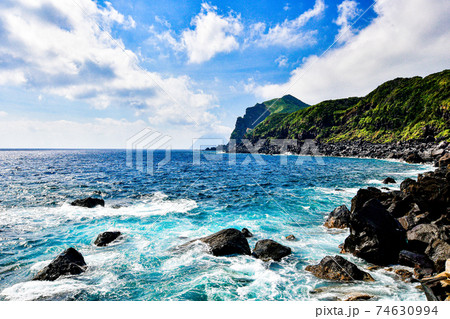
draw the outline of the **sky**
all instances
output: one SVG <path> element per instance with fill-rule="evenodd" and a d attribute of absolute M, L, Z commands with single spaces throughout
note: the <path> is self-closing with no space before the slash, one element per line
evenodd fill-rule
<path fill-rule="evenodd" d="M 385 81 L 398 77 L 424 76 L 450 68 L 450 2 L 446 0 L 359 0 L 251 1 L 98 0 L 0 0 L 0 148 L 125 148 L 128 140 L 146 127 L 170 138 L 172 148 L 189 148 L 196 139 L 208 139 L 226 142 L 238 117 L 256 103 L 290 94 L 309 104 L 331 99 L 365 95 Z"/>

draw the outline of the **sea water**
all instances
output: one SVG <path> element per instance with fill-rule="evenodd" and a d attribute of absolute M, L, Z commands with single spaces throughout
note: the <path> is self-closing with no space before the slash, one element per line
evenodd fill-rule
<path fill-rule="evenodd" d="M 327 300 L 344 299 L 348 294 L 360 292 L 369 294 L 380 300 L 425 300 L 424 294 L 416 288 L 417 284 L 403 282 L 392 272 L 382 269 L 370 272 L 375 282 L 338 283 L 319 279 L 304 270 L 306 265 L 318 263 L 324 256 L 340 254 L 338 246 L 348 235 L 348 230 L 330 230 L 322 226 L 329 212 L 341 204 L 350 205 L 350 201 L 359 188 L 368 186 L 383 187 L 381 180 L 391 175 L 398 182 L 388 187 L 396 190 L 403 179 L 431 169 L 429 166 L 370 159 L 320 157 L 276 156 L 262 155 L 259 159 L 245 154 L 223 154 L 205 153 L 201 155 L 191 151 L 172 151 L 164 165 L 158 165 L 167 154 L 154 152 L 154 171 L 126 166 L 126 150 L 2 150 L 0 154 L 0 299 L 5 300 Z M 239 229 L 248 228 L 254 235 L 249 241 L 251 249 L 259 239 L 272 239 L 292 248 L 293 253 L 279 262 L 264 262 L 249 256 L 215 257 L 209 254 L 206 247 L 199 243 L 184 251 L 172 249 L 186 242 L 231 227 Z M 77 276 L 62 277 L 53 282 L 30 281 L 35 274 L 67 247 L 73 247 L 82 253 L 89 267 L 85 273 Z M 110 230 L 120 230 L 124 237 L 106 247 L 95 247 L 93 242 L 98 234 Z M 89 196 L 103 198 L 107 205 L 91 209 L 71 206 L 73 200 Z M 371 265 L 350 255 L 342 255 L 363 269 Z M 288 241 L 284 238 L 292 233 L 298 241 Z"/>

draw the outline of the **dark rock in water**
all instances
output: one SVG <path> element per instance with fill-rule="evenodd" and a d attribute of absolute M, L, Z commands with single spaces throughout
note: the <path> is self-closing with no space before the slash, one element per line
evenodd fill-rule
<path fill-rule="evenodd" d="M 105 246 L 107 245 L 116 239 L 121 235 L 121 232 L 117 231 L 106 231 L 108 232 L 104 232 L 98 235 L 94 243 L 97 246 Z"/>
<path fill-rule="evenodd" d="M 416 181 L 410 178 L 408 178 L 404 180 L 400 185 L 400 189 L 401 191 L 405 191 L 409 189 L 408 188 L 412 185 L 415 185 L 416 183 Z"/>
<path fill-rule="evenodd" d="M 247 228 L 243 228 L 241 231 L 244 236 L 248 238 L 253 237 L 253 235 Z"/>
<path fill-rule="evenodd" d="M 434 264 L 426 255 L 420 254 L 406 250 L 402 250 L 399 254 L 398 264 L 413 267 L 415 272 L 415 276 L 419 279 L 425 276 L 433 275 L 434 269 Z"/>
<path fill-rule="evenodd" d="M 450 258 L 450 244 L 449 244 L 441 239 L 435 239 L 427 248 L 425 252 L 434 263 L 436 271 L 441 272 L 445 270 L 445 265 L 446 261 Z"/>
<path fill-rule="evenodd" d="M 377 199 L 371 199 L 360 209 L 356 210 L 351 216 L 350 223 L 350 236 L 347 237 L 344 243 L 344 250 L 377 265 L 385 265 L 397 262 L 399 253 L 406 245 L 406 235 L 404 230 L 397 220 L 390 215 Z"/>
<path fill-rule="evenodd" d="M 298 239 L 293 235 L 292 234 L 287 236 L 286 235 L 286 240 L 291 241 L 295 241 Z"/>
<path fill-rule="evenodd" d="M 271 259 L 278 262 L 282 258 L 291 254 L 291 248 L 280 244 L 274 241 L 269 239 L 264 239 L 266 240 L 261 240 L 257 242 L 252 253 L 253 256 L 262 260 L 266 261 Z"/>
<path fill-rule="evenodd" d="M 447 293 L 450 293 L 450 292 L 447 285 L 447 287 L 443 287 L 443 286 L 439 280 L 433 280 L 429 281 L 425 281 L 421 282 L 422 287 L 428 301 L 444 301 L 448 297 Z"/>
<path fill-rule="evenodd" d="M 317 277 L 323 279 L 341 281 L 348 281 L 357 280 L 372 281 L 374 280 L 370 274 L 361 270 L 354 264 L 348 261 L 340 256 L 336 255 L 335 257 L 327 256 L 321 260 L 319 264 L 315 265 L 309 265 L 304 269 L 313 273 Z"/>
<path fill-rule="evenodd" d="M 396 274 L 404 281 L 406 282 L 410 282 L 412 277 L 413 277 L 413 273 L 405 269 L 397 269 L 393 272 Z"/>
<path fill-rule="evenodd" d="M 353 294 L 343 301 L 365 301 L 369 300 L 373 298 L 373 296 L 367 294 L 359 293 L 355 293 L 357 294 Z"/>
<path fill-rule="evenodd" d="M 438 162 L 439 167 L 442 168 L 443 168 L 447 167 L 450 163 L 450 153 L 447 153 L 441 157 Z"/>
<path fill-rule="evenodd" d="M 73 248 L 69 248 L 65 251 L 52 261 L 52 262 L 37 273 L 33 280 L 46 281 L 53 281 L 61 276 L 66 275 L 76 275 L 81 273 L 85 271 L 87 266 L 82 255 L 78 251 Z"/>
<path fill-rule="evenodd" d="M 77 206 L 89 208 L 93 208 L 99 205 L 104 207 L 105 203 L 103 199 L 100 199 L 88 197 L 89 198 L 75 200 L 70 204 L 73 206 Z"/>
<path fill-rule="evenodd" d="M 347 228 L 350 220 L 350 212 L 346 206 L 342 205 L 334 209 L 329 215 L 325 223 L 324 224 L 325 227 L 330 228 Z"/>
<path fill-rule="evenodd" d="M 360 209 L 365 203 L 371 199 L 376 198 L 378 198 L 382 192 L 380 190 L 370 187 L 372 188 L 364 189 L 359 189 L 355 197 L 352 198 L 351 203 L 351 212 L 353 212 L 356 210 Z"/>
<path fill-rule="evenodd" d="M 250 247 L 246 238 L 241 231 L 233 228 L 228 228 L 230 229 L 225 229 L 206 237 L 199 238 L 189 242 L 181 246 L 181 247 L 189 245 L 196 241 L 200 241 L 208 245 L 211 253 L 215 256 L 223 256 L 239 254 L 240 255 L 251 255 Z"/>
<path fill-rule="evenodd" d="M 383 184 L 387 184 L 396 183 L 396 182 L 393 178 L 389 177 L 387 178 L 385 178 L 382 182 Z"/>
<path fill-rule="evenodd" d="M 424 161 L 422 157 L 418 154 L 416 152 L 412 152 L 414 153 L 410 153 L 407 157 L 406 155 L 405 161 L 409 163 L 423 163 Z"/>

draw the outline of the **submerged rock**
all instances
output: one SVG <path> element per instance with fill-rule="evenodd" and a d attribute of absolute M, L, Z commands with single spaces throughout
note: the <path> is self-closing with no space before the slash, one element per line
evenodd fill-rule
<path fill-rule="evenodd" d="M 33 280 L 46 281 L 53 281 L 61 276 L 66 275 L 76 275 L 81 273 L 86 270 L 87 266 L 83 257 L 78 251 L 73 248 L 69 248 L 52 261 L 52 262 L 37 273 Z"/>
<path fill-rule="evenodd" d="M 298 239 L 293 235 L 292 234 L 287 236 L 286 235 L 286 240 L 291 241 L 295 241 Z"/>
<path fill-rule="evenodd" d="M 121 232 L 117 231 L 108 231 L 100 234 L 99 234 L 94 242 L 95 245 L 98 246 L 105 246 L 112 242 L 116 239 L 121 235 Z"/>
<path fill-rule="evenodd" d="M 385 178 L 382 182 L 384 184 L 395 184 L 396 182 L 393 178 L 389 177 Z"/>
<path fill-rule="evenodd" d="M 355 293 L 351 295 L 346 299 L 343 301 L 366 301 L 372 299 L 374 296 L 362 293 Z"/>
<path fill-rule="evenodd" d="M 291 248 L 280 244 L 270 239 L 265 239 L 257 242 L 252 253 L 254 257 L 261 259 L 265 261 L 271 260 L 278 261 L 282 259 L 282 258 L 291 254 Z"/>
<path fill-rule="evenodd" d="M 100 199 L 89 197 L 88 198 L 75 200 L 70 204 L 73 206 L 77 206 L 89 208 L 93 208 L 99 205 L 104 207 L 105 205 L 105 203 L 103 199 Z"/>
<path fill-rule="evenodd" d="M 350 220 L 350 212 L 347 207 L 348 206 L 343 205 L 334 209 L 329 215 L 325 223 L 324 224 L 325 227 L 330 228 L 347 228 Z"/>
<path fill-rule="evenodd" d="M 247 238 L 253 237 L 253 235 L 247 228 L 243 228 L 241 231 L 243 235 Z"/>
<path fill-rule="evenodd" d="M 357 210 L 351 215 L 350 224 L 350 235 L 345 239 L 344 246 L 344 251 L 349 252 L 372 263 L 379 265 L 385 265 L 397 262 L 399 253 L 406 245 L 406 235 L 404 230 L 397 220 L 384 208 L 377 199 L 372 199 L 364 204 L 362 208 Z"/>
<path fill-rule="evenodd" d="M 215 256 L 240 255 L 251 255 L 250 247 L 246 238 L 241 231 L 233 228 L 228 228 L 230 229 L 225 229 L 208 236 L 196 239 L 185 244 L 181 247 L 185 247 L 195 242 L 196 241 L 200 241 L 208 245 L 211 253 Z"/>
<path fill-rule="evenodd" d="M 350 281 L 357 280 L 372 281 L 374 280 L 370 274 L 359 269 L 356 265 L 352 263 L 340 256 L 336 255 L 335 257 L 327 256 L 321 260 L 319 264 L 315 265 L 309 265 L 304 269 L 312 273 L 317 277 L 323 279 L 339 281 Z"/>

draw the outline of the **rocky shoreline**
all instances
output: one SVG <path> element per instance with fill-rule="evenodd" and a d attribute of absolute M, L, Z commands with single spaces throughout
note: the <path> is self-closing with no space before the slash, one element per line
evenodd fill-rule
<path fill-rule="evenodd" d="M 432 163 L 438 166 L 437 161 L 444 155 L 450 153 L 450 143 L 444 140 L 437 141 L 432 139 L 403 141 L 390 143 L 375 143 L 367 142 L 362 140 L 331 143 L 325 143 L 314 140 L 283 140 L 281 142 L 270 140 L 259 141 L 255 140 L 250 140 L 246 143 L 221 145 L 205 149 L 208 151 L 222 151 L 228 153 L 246 153 L 257 152 L 258 154 L 275 155 L 284 154 L 322 156 L 370 158 L 402 160 L 409 163 Z"/>

